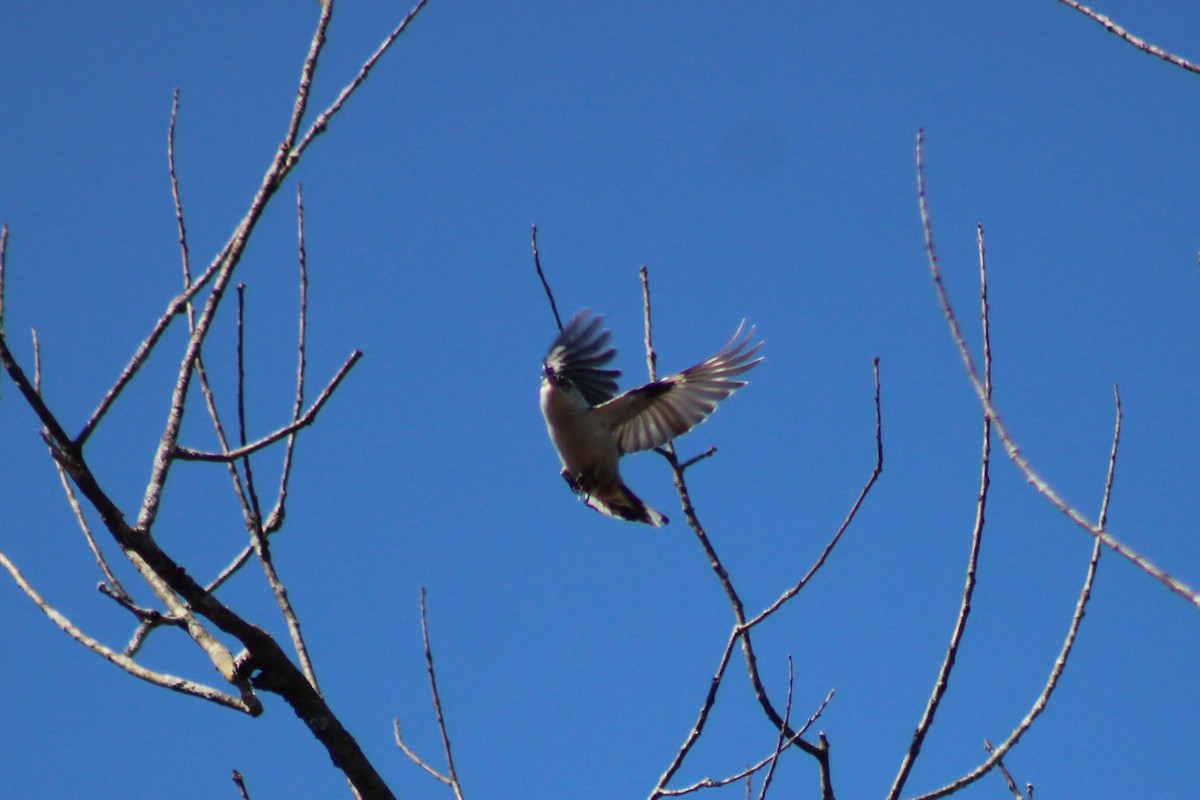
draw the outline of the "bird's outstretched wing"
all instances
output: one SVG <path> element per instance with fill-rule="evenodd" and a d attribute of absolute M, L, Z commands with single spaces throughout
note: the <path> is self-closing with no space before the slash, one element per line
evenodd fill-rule
<path fill-rule="evenodd" d="M 743 322 L 728 344 L 713 357 L 684 371 L 631 390 L 600 405 L 594 412 L 612 428 L 621 453 L 637 452 L 659 446 L 689 430 L 707 417 L 719 402 L 746 383 L 735 378 L 751 369 L 763 359 L 757 355 L 762 343 L 749 347 L 754 329 L 745 332 Z"/>
<path fill-rule="evenodd" d="M 611 332 L 602 329 L 603 321 L 601 317 L 592 314 L 587 308 L 577 313 L 554 341 L 544 362 L 545 368 L 553 374 L 557 380 L 567 381 L 577 387 L 590 405 L 596 406 L 614 397 L 618 387 L 615 379 L 621 374 L 619 370 L 601 368 L 615 357 L 615 349 L 607 346 Z"/>

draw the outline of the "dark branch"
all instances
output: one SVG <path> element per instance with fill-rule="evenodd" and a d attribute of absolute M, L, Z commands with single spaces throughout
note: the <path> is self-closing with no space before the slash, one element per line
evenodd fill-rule
<path fill-rule="evenodd" d="M 531 226 L 531 244 L 536 272 L 541 282 L 549 301 L 559 331 L 563 331 L 563 326 L 552 291 L 544 274 L 540 261 L 540 255 L 537 243 L 537 225 Z"/>

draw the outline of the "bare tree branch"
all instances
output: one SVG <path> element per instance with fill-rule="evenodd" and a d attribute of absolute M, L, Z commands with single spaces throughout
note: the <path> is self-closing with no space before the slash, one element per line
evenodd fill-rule
<path fill-rule="evenodd" d="M 212 289 L 194 326 L 183 357 L 171 401 L 167 422 L 156 453 L 152 472 L 138 517 L 138 527 L 147 531 L 151 529 L 156 518 L 182 425 L 188 389 L 194 372 L 196 358 L 200 353 L 218 307 L 244 252 L 250 236 L 267 205 L 296 161 L 288 157 L 302 116 L 307 105 L 312 73 L 325 42 L 325 36 L 333 8 L 333 2 L 322 4 L 321 16 L 303 67 L 288 131 L 253 200 L 250 209 L 238 225 L 226 246 Z"/>
<path fill-rule="evenodd" d="M 998 764 L 1006 752 L 1012 748 L 1045 708 L 1064 670 L 1088 604 L 1104 540 L 1096 536 L 1087 572 L 1066 637 L 1041 693 L 1026 716 L 1003 743 L 995 749 L 985 762 L 968 774 L 937 790 L 920 796 L 917 800 L 931 800 L 951 794 L 980 778 Z M 1101 531 L 1107 522 L 1108 509 L 1114 480 L 1122 419 L 1122 412 L 1118 388 L 1114 385 L 1114 396 L 1116 409 L 1113 438 L 1098 525 Z M 918 170 L 922 215 L 926 233 L 927 251 L 932 264 L 937 264 L 932 239 L 932 229 L 925 200 L 920 134 L 918 140 Z M 1001 429 L 999 420 L 990 405 L 990 368 L 985 373 L 984 395 L 985 414 L 995 423 L 998 434 Z M 943 306 L 965 359 L 970 358 L 947 300 L 943 299 Z M 977 239 L 980 252 L 981 286 L 986 287 L 986 263 L 982 231 L 980 226 Z M 990 364 L 990 332 L 986 323 L 987 307 L 985 299 L 983 307 L 985 366 Z M 934 272 L 940 295 L 945 297 L 935 265 Z M 972 364 L 972 380 L 977 380 Z M 986 298 L 986 288 L 980 294 Z"/>
<path fill-rule="evenodd" d="M 168 162 L 168 169 L 176 220 L 185 290 L 191 285 L 190 269 L 190 257 L 184 213 L 176 170 L 175 153 L 174 147 L 176 126 L 180 104 L 180 92 L 177 87 L 173 93 L 173 99 L 168 130 L 168 144 L 167 148 Z M 191 320 L 191 304 L 188 303 L 189 320 Z"/>
<path fill-rule="evenodd" d="M 1103 544 L 1098 538 L 1094 543 L 1086 575 L 1065 640 L 1042 691 L 1026 716 L 1017 726 L 1005 741 L 996 747 L 990 758 L 966 775 L 935 791 L 920 796 L 917 800 L 932 800 L 949 795 L 980 778 L 998 764 L 1002 758 L 1019 740 L 1045 708 L 1064 670 L 1084 615 L 1094 581 Z M 1122 414 L 1118 395 L 1116 401 L 1116 420 L 1100 520 L 1105 520 L 1115 474 L 1116 457 L 1119 441 Z"/>
<path fill-rule="evenodd" d="M 379 60 L 395 42 L 426 4 L 427 0 L 420 0 L 364 62 L 357 74 L 338 96 L 314 121 L 299 144 L 291 148 L 304 110 L 302 103 L 298 102 L 296 112 L 293 116 L 293 125 L 284 146 L 289 150 L 285 166 L 289 171 L 314 139 L 325 131 L 330 121 L 344 105 L 353 93 L 360 87 Z M 306 71 L 309 81 L 316 64 L 316 58 L 320 48 L 314 39 L 314 49 L 310 55 L 311 65 L 306 60 Z M 323 23 L 327 22 L 327 16 L 332 13 L 332 0 L 325 4 L 326 10 L 322 17 Z M 308 84 L 302 82 L 303 97 L 306 102 Z M 325 23 L 318 30 L 323 43 Z"/>
<path fill-rule="evenodd" d="M 151 538 L 141 536 L 126 524 L 123 513 L 100 487 L 76 444 L 68 439 L 63 428 L 14 358 L 4 335 L 0 332 L 0 362 L 44 427 L 43 437 L 50 449 L 52 457 L 63 467 L 83 494 L 100 515 L 106 526 L 143 577 L 172 613 L 185 619 L 189 635 L 202 647 L 224 677 L 232 682 L 234 678 L 232 654 L 206 630 L 179 599 L 162 576 L 167 573 L 185 573 L 159 549 Z M 150 562 L 159 562 L 164 569 L 159 570 Z"/>
<path fill-rule="evenodd" d="M 917 167 L 919 204 L 925 238 L 925 247 L 933 282 L 953 339 L 957 347 L 971 383 L 997 434 L 1004 444 L 1009 457 L 1039 494 L 1073 522 L 1173 592 L 1188 600 L 1194 606 L 1200 609 L 1200 594 L 1185 583 L 1167 573 L 1141 554 L 1115 537 L 1102 526 L 1089 520 L 1073 506 L 1067 503 L 1041 476 L 1023 454 L 1008 429 L 998 411 L 987 396 L 942 281 L 940 268 L 933 239 L 933 230 L 927 202 L 924 173 L 923 131 L 919 131 L 917 138 Z"/>
<path fill-rule="evenodd" d="M 249 506 L 243 501 L 243 510 L 252 545 L 264 570 L 264 574 L 284 618 L 302 671 L 313 689 L 320 693 L 315 671 L 307 650 L 299 620 L 290 601 L 287 590 L 274 565 L 267 537 L 263 530 L 261 510 L 255 487 L 249 452 L 242 456 L 242 466 Z M 244 342 L 244 283 L 237 286 L 237 402 L 240 449 L 246 450 Z"/>
<path fill-rule="evenodd" d="M 1081 13 L 1102 26 L 1110 33 L 1116 36 L 1140 50 L 1190 72 L 1200 74 L 1200 66 L 1178 56 L 1172 54 L 1132 34 L 1109 18 L 1074 0 L 1059 0 L 1059 2 Z"/>
<path fill-rule="evenodd" d="M 236 402 L 238 423 L 238 440 L 242 450 L 246 447 L 247 439 L 245 409 L 246 404 L 245 379 L 244 332 L 245 320 L 245 283 L 239 283 L 236 288 L 237 302 L 236 325 Z M 252 466 L 249 453 L 244 453 L 241 458 L 247 495 L 250 505 L 247 511 L 246 525 L 253 531 L 261 531 L 262 517 L 254 480 Z"/>
<path fill-rule="evenodd" d="M 643 264 L 639 270 L 639 277 L 641 281 L 643 300 L 644 334 L 644 343 L 647 356 L 647 364 L 650 382 L 657 380 L 657 355 L 652 343 L 652 328 L 651 295 L 649 286 L 648 267 Z"/>
<path fill-rule="evenodd" d="M 801 591 L 823 566 L 855 517 L 883 470 L 883 452 L 881 397 L 879 366 L 879 360 L 876 356 L 873 361 L 875 424 L 876 462 L 867 480 L 843 521 L 816 561 L 798 583 L 786 591 L 769 606 L 745 624 L 746 629 L 755 627 L 785 604 L 789 600 Z"/>
<path fill-rule="evenodd" d="M 710 446 L 709 448 L 697 455 L 681 463 L 680 469 L 685 471 L 692 466 L 697 463 L 711 457 L 716 454 L 717 450 L 716 446 Z"/>
<path fill-rule="evenodd" d="M 42 424 L 51 453 L 83 497 L 94 507 L 105 527 L 166 607 L 166 615 L 157 616 L 147 611 L 130 645 L 136 647 L 155 625 L 178 619 L 224 677 L 243 693 L 242 702 L 250 714 L 262 713 L 254 688 L 281 695 L 349 779 L 355 792 L 366 798 L 392 798 L 392 793 L 320 695 L 309 674 L 299 670 L 267 632 L 243 619 L 198 583 L 159 547 L 152 535 L 170 468 L 178 458 L 176 450 L 193 374 L 202 371 L 200 355 L 219 306 L 264 210 L 309 143 L 320 133 L 423 4 L 419 3 L 365 63 L 354 80 L 314 122 L 302 141 L 296 142 L 306 110 L 314 74 L 332 12 L 333 0 L 326 0 L 302 71 L 287 132 L 246 213 L 218 255 L 198 278 L 192 280 L 186 252 L 186 234 L 174 165 L 173 134 L 179 106 L 174 102 L 168 138 L 168 157 L 185 273 L 185 292 L 173 299 L 77 436 L 73 440 L 30 383 L 0 330 L 0 362 Z M 209 291 L 198 313 L 188 313 L 190 328 L 170 403 L 169 411 L 135 525 L 127 523 L 124 513 L 101 486 L 83 452 L 85 442 L 160 341 L 175 316 L 189 312 L 189 305 L 206 286 Z M 240 643 L 245 649 L 236 657 L 206 629 L 201 617 Z M 255 449 L 244 443 L 237 455 L 245 460 Z M 254 524 L 259 546 L 266 542 L 260 525 Z M 287 615 L 281 586 L 276 580 L 277 595 Z M 258 551 L 269 568 L 266 547 L 258 546 Z M 281 436 L 292 435 L 296 429 L 286 429 Z"/>
<path fill-rule="evenodd" d="M 758 800 L 765 800 L 770 785 L 777 765 L 779 757 L 785 746 L 785 732 L 789 727 L 793 699 L 794 679 L 794 670 L 793 659 L 789 653 L 788 660 L 788 687 L 785 704 L 784 721 L 777 739 L 775 750 L 769 760 L 769 766 L 760 789 Z"/>
<path fill-rule="evenodd" d="M 0 336 L 3 336 L 4 330 L 5 264 L 6 264 L 7 244 L 9 231 L 6 223 L 0 226 Z"/>
<path fill-rule="evenodd" d="M 87 544 L 104 575 L 115 596 L 127 598 L 129 596 L 107 562 L 96 542 L 66 473 L 58 462 L 54 461 L 55 467 L 68 502 L 85 538 Z"/>
<path fill-rule="evenodd" d="M 649 800 L 668 795 L 668 791 L 682 791 L 665 789 L 666 785 L 676 773 L 702 733 L 710 713 L 715 704 L 716 698 L 732 653 L 739 638 L 736 629 L 730 636 L 722 653 L 717 670 L 710 682 L 709 688 L 695 724 L 649 796 Z M 748 770 L 744 775 L 736 776 L 730 780 L 738 780 L 751 774 Z M 698 783 L 695 788 L 702 788 Z"/>
<path fill-rule="evenodd" d="M 996 765 L 1005 780 L 1010 793 L 1013 794 L 1014 800 L 1026 800 L 1016 785 L 1015 781 L 1002 760 L 998 760 Z M 990 754 L 994 753 L 994 749 L 989 740 L 984 739 L 984 748 Z"/>
<path fill-rule="evenodd" d="M 750 793 L 748 779 L 776 759 L 777 752 L 781 752 L 796 742 L 800 736 L 807 732 L 821 715 L 833 697 L 835 692 L 830 691 L 817 709 L 800 729 L 794 732 L 793 736 L 783 740 L 782 746 L 776 751 L 738 773 L 719 779 L 705 778 L 690 785 L 674 789 L 666 789 L 661 785 L 666 782 L 662 779 L 650 796 L 650 800 L 655 800 L 660 797 L 669 797 L 685 795 L 707 788 L 717 788 L 731 784 L 741 780 L 747 780 L 747 797 Z M 732 646 L 726 652 L 732 652 Z"/>
<path fill-rule="evenodd" d="M 250 800 L 248 792 L 246 788 L 243 775 L 237 770 L 232 770 L 232 779 L 237 787 L 242 800 Z"/>
<path fill-rule="evenodd" d="M 239 698 L 222 692 L 214 688 L 172 675 L 147 669 L 129 657 L 115 651 L 81 631 L 65 616 L 48 603 L 25 578 L 18 567 L 0 550 L 0 564 L 9 574 L 15 583 L 38 608 L 56 625 L 81 645 L 138 678 L 169 690 L 193 696 L 255 716 L 262 711 L 244 698 Z"/>
<path fill-rule="evenodd" d="M 426 595 L 425 587 L 421 587 L 419 600 L 426 669 L 430 684 L 431 696 L 448 769 L 444 776 L 408 747 L 401 735 L 398 718 L 393 720 L 394 735 L 397 745 L 412 761 L 438 780 L 452 789 L 457 800 L 464 800 L 464 795 L 456 771 L 453 758 L 450 738 L 446 726 L 437 685 L 432 650 L 429 637 L 425 599 Z"/>
<path fill-rule="evenodd" d="M 828 747 L 814 745 L 799 737 L 787 725 L 772 703 L 762 682 L 746 621 L 744 605 L 729 576 L 699 520 L 692 503 L 683 472 L 671 441 L 661 451 L 670 466 L 684 515 L 703 550 L 729 601 L 735 618 L 735 629 L 740 637 L 748 675 L 756 698 L 773 727 L 784 730 L 789 738 L 795 737 L 795 745 L 818 760 L 820 770 L 823 800 L 833 800 L 833 792 L 829 774 Z M 652 321 L 646 320 L 647 365 L 653 381 L 656 359 L 652 339 Z M 642 267 L 643 310 L 648 316 L 651 305 L 647 271 Z"/>
<path fill-rule="evenodd" d="M 986 507 L 990 483 L 991 421 L 985 412 L 984 416 L 980 462 L 980 484 L 977 498 L 976 517 L 971 536 L 971 544 L 967 566 L 965 583 L 959 611 L 947 650 L 925 710 L 913 734 L 910 746 L 904 757 L 888 796 L 888 800 L 897 800 L 920 753 L 923 742 L 933 722 L 939 705 L 947 690 L 950 676 L 956 662 L 956 656 L 970 615 L 973 593 L 976 583 L 976 572 L 986 517 Z M 986 396 L 990 399 L 992 392 L 992 365 L 987 287 L 986 253 L 982 225 L 977 227 L 977 240 L 980 263 L 980 284 L 981 322 L 984 352 L 984 387 Z"/>
<path fill-rule="evenodd" d="M 186 461 L 216 462 L 229 463 L 245 458 L 285 438 L 292 436 L 300 430 L 314 423 L 319 412 L 352 368 L 364 356 L 361 351 L 355 349 L 335 374 L 308 410 L 300 418 L 253 442 L 225 452 L 216 452 L 202 451 L 177 445 L 173 457 Z"/>
<path fill-rule="evenodd" d="M 307 294 L 308 287 L 307 265 L 302 187 L 298 181 L 297 188 L 298 264 L 299 268 L 298 351 L 296 390 L 292 416 L 293 424 L 300 422 L 303 407 L 306 370 Z M 288 437 L 275 505 L 264 524 L 265 533 L 269 534 L 281 527 L 286 516 L 286 500 L 297 435 L 293 431 Z"/>
<path fill-rule="evenodd" d="M 549 285 L 542 269 L 537 241 L 537 225 L 531 225 L 531 244 L 536 272 L 546 293 L 548 299 L 559 331 L 563 331 L 563 326 L 552 291 Z"/>

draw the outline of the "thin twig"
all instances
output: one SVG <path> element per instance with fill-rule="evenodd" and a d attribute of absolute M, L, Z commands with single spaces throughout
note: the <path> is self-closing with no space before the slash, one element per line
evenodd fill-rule
<path fill-rule="evenodd" d="M 293 424 L 299 423 L 303 407 L 306 373 L 307 291 L 308 287 L 303 198 L 301 184 L 297 182 L 298 261 L 299 265 L 298 355 L 295 397 L 292 416 Z M 286 516 L 286 501 L 297 436 L 294 431 L 288 437 L 281 471 L 280 482 L 275 505 L 264 524 L 264 530 L 268 535 L 281 527 Z"/>
<path fill-rule="evenodd" d="M 920 753 L 925 738 L 934 720 L 938 707 L 948 688 L 949 680 L 971 611 L 971 604 L 976 581 L 976 572 L 985 524 L 987 499 L 990 483 L 991 419 L 984 413 L 980 466 L 980 484 L 977 497 L 976 516 L 971 536 L 971 543 L 960 607 L 949 645 L 923 714 L 912 736 L 911 742 L 888 795 L 888 800 L 895 800 L 900 794 Z M 976 227 L 980 269 L 980 285 L 981 323 L 983 343 L 985 392 L 989 399 L 992 394 L 992 366 L 987 279 L 986 255 L 982 224 Z"/>
<path fill-rule="evenodd" d="M 261 510 L 255 487 L 249 452 L 245 452 L 242 458 L 242 466 L 249 503 L 249 508 L 243 503 L 245 521 L 255 552 L 263 567 L 266 578 L 288 627 L 289 633 L 303 673 L 315 690 L 320 692 L 313 665 L 304 640 L 299 620 L 291 603 L 286 588 L 275 567 L 266 535 L 263 530 Z M 246 444 L 244 344 L 244 284 L 238 284 L 237 291 L 237 400 L 240 450 L 247 451 Z"/>
<path fill-rule="evenodd" d="M 773 752 L 756 763 L 735 774 L 721 779 L 705 778 L 690 785 L 674 789 L 665 789 L 660 786 L 650 795 L 651 800 L 656 798 L 680 796 L 708 788 L 717 788 L 742 780 L 747 780 L 774 760 L 776 756 L 773 748 Z M 835 694 L 831 690 L 818 708 L 808 719 L 805 724 L 790 737 L 784 740 L 780 752 L 796 743 L 800 736 L 807 732 L 824 711 Z"/>
<path fill-rule="evenodd" d="M 747 629 L 755 627 L 771 615 L 802 590 L 824 565 L 845 532 L 849 527 L 883 470 L 883 446 L 879 357 L 872 358 L 874 389 L 876 462 L 868 478 L 839 527 L 815 562 L 801 579 L 755 617 L 744 623 Z"/>
<path fill-rule="evenodd" d="M 237 296 L 236 337 L 236 389 L 238 428 L 240 449 L 244 449 L 247 443 L 247 432 L 245 410 L 246 402 L 245 389 L 244 337 L 245 283 L 239 283 L 236 288 Z M 262 522 L 261 510 L 256 491 L 249 452 L 242 456 L 242 469 L 245 476 L 245 483 L 253 519 L 247 519 L 247 524 L 261 530 Z"/>
<path fill-rule="evenodd" d="M 531 244 L 536 272 L 542 284 L 548 298 L 559 331 L 563 331 L 563 326 L 552 291 L 543 272 L 540 262 L 540 256 L 537 241 L 537 225 L 531 226 Z"/>
<path fill-rule="evenodd" d="M 138 516 L 138 528 L 147 531 L 151 529 L 158 513 L 167 477 L 174 460 L 173 456 L 182 424 L 186 400 L 196 358 L 200 353 L 220 303 L 244 252 L 250 236 L 268 204 L 298 159 L 298 154 L 291 155 L 292 144 L 308 101 L 312 74 L 326 39 L 326 31 L 332 14 L 333 2 L 322 5 L 322 11 L 308 54 L 305 59 L 287 134 L 259 187 L 248 211 L 223 249 L 223 256 L 210 293 L 189 337 L 172 396 L 167 423 L 154 458 L 154 466 Z"/>
<path fill-rule="evenodd" d="M 451 743 L 446 726 L 441 704 L 440 696 L 437 686 L 432 651 L 428 629 L 425 595 L 425 588 L 421 586 L 420 599 L 420 607 L 425 660 L 430 682 L 432 701 L 438 726 L 442 739 L 447 766 L 447 775 L 457 800 L 464 800 L 463 795 L 456 771 L 452 754 Z"/>
<path fill-rule="evenodd" d="M 739 638 L 735 630 L 730 636 L 722 653 L 717 670 L 710 682 L 709 688 L 695 723 L 671 762 L 660 777 L 657 783 L 648 800 L 654 800 L 667 794 L 666 785 L 676 773 L 702 733 L 710 713 L 713 707 L 733 650 Z M 740 779 L 736 776 L 733 780 Z"/>
<path fill-rule="evenodd" d="M 112 570 L 95 540 L 77 497 L 66 473 L 58 461 L 54 461 L 57 473 L 68 502 L 85 538 L 88 546 L 104 575 L 108 585 L 117 596 L 128 598 L 128 594 Z"/>
<path fill-rule="evenodd" d="M 253 553 L 253 549 L 252 545 L 246 545 L 216 577 L 208 584 L 204 587 L 204 591 L 208 593 L 213 593 L 240 569 L 249 559 Z"/>
<path fill-rule="evenodd" d="M 647 363 L 650 381 L 653 382 L 657 380 L 656 368 L 657 364 L 657 355 L 652 343 L 652 327 L 651 296 L 649 287 L 648 268 L 645 264 L 639 268 L 639 275 L 642 287 L 645 346 L 647 357 Z M 694 461 L 688 461 L 689 466 Z"/>
<path fill-rule="evenodd" d="M 996 748 L 991 757 L 969 773 L 933 792 L 921 796 L 915 800 L 934 800 L 951 794 L 980 778 L 996 765 L 1000 760 L 1019 740 L 1045 708 L 1064 670 L 1089 601 L 1102 549 L 1102 541 L 1095 539 L 1086 575 L 1065 640 L 1041 693 L 1026 716 L 1003 743 Z M 1099 519 L 1102 525 L 1106 522 L 1113 484 L 1123 416 L 1118 389 L 1114 384 L 1115 403 L 1116 407 L 1113 438 Z"/>
<path fill-rule="evenodd" d="M 240 698 L 224 693 L 214 688 L 172 675 L 147 669 L 132 659 L 115 651 L 79 630 L 71 621 L 52 606 L 36 591 L 6 554 L 0 551 L 0 564 L 10 575 L 16 584 L 37 607 L 58 627 L 83 646 L 134 676 L 148 682 L 173 691 L 193 696 L 255 716 L 257 712 Z"/>
<path fill-rule="evenodd" d="M 150 333 L 140 344 L 118 378 L 106 393 L 76 438 L 76 444 L 82 447 L 108 410 L 138 371 L 174 319 L 186 311 L 189 323 L 189 332 L 194 331 L 194 313 L 192 302 L 195 296 L 204 288 L 228 255 L 233 242 L 232 238 L 208 266 L 198 280 L 192 281 L 185 223 L 174 158 L 174 138 L 179 106 L 179 89 L 174 90 L 168 133 L 168 168 L 180 245 L 183 274 L 183 293 L 170 301 L 166 310 L 157 320 Z"/>
<path fill-rule="evenodd" d="M 320 695 L 320 688 L 315 674 L 315 670 L 307 649 L 298 617 L 290 601 L 287 590 L 274 565 L 267 536 L 256 520 L 249 527 L 253 547 L 263 567 L 265 576 L 287 625 L 292 644 L 299 660 L 299 666 L 304 676 L 315 691 Z"/>
<path fill-rule="evenodd" d="M 1200 66 L 1178 56 L 1172 54 L 1132 34 L 1109 18 L 1074 0 L 1058 0 L 1063 4 L 1083 14 L 1099 24 L 1109 32 L 1142 51 L 1190 72 L 1200 74 Z"/>
<path fill-rule="evenodd" d="M 770 785 L 777 765 L 779 757 L 785 746 L 785 732 L 789 727 L 792 706 L 794 685 L 794 667 L 792 655 L 788 654 L 788 687 L 785 706 L 784 721 L 777 739 L 775 750 L 770 759 L 770 764 L 760 789 L 758 800 L 765 800 Z"/>
<path fill-rule="evenodd" d="M 149 622 L 155 626 L 165 624 L 179 627 L 183 627 L 183 620 L 170 617 L 155 609 L 144 608 L 136 604 L 126 595 L 122 595 L 116 592 L 107 583 L 101 583 L 96 587 L 100 593 L 108 597 L 142 621 Z"/>
<path fill-rule="evenodd" d="M 357 74 L 330 105 L 318 115 L 299 144 L 292 148 L 290 142 L 295 140 L 295 127 L 290 132 L 289 138 L 285 143 L 289 151 L 285 168 L 290 169 L 315 138 L 325 131 L 330 121 L 366 79 L 371 70 L 404 31 L 425 5 L 428 0 L 420 0 L 365 61 Z M 293 118 L 297 125 L 303 114 L 303 106 L 298 102 L 297 111 Z M 302 83 L 303 95 L 306 101 L 308 95 L 307 84 Z M 316 58 L 314 48 L 311 67 L 315 70 Z M 307 75 L 311 78 L 311 69 L 306 61 Z M 324 24 L 320 30 L 323 45 Z M 332 2 L 326 4 L 331 14 Z"/>
<path fill-rule="evenodd" d="M 741 642 L 749 679 L 760 706 L 774 728 L 785 730 L 785 735 L 791 738 L 796 734 L 786 724 L 771 702 L 759 672 L 742 601 L 696 514 L 679 460 L 672 443 L 668 442 L 661 452 L 671 468 L 674 481 L 685 517 L 703 550 L 730 603 L 735 619 L 735 631 Z M 832 800 L 833 793 L 829 770 L 828 751 L 823 739 L 820 747 L 796 736 L 795 745 L 818 760 L 823 800 Z M 647 364 L 652 376 L 656 359 L 652 339 L 652 323 L 647 319 Z M 642 279 L 644 312 L 648 315 L 651 307 L 648 274 Z"/>
<path fill-rule="evenodd" d="M 191 282 L 190 275 L 190 258 L 184 214 L 177 176 L 174 148 L 176 125 L 180 104 L 180 92 L 177 87 L 173 93 L 173 99 L 168 132 L 168 144 L 167 148 L 169 176 L 174 206 L 184 279 L 184 289 L 188 288 Z M 189 313 L 191 307 L 189 302 Z"/>
<path fill-rule="evenodd" d="M 711 446 L 701 453 L 681 463 L 680 469 L 685 471 L 695 464 L 716 454 L 717 450 L 716 446 Z"/>
<path fill-rule="evenodd" d="M 998 760 L 996 765 L 1005 780 L 1007 785 L 1015 800 L 1026 800 L 1016 785 L 1015 781 L 1002 760 Z M 990 754 L 994 753 L 994 749 L 990 741 L 986 739 L 984 741 L 984 748 Z"/>
<path fill-rule="evenodd" d="M 174 137 L 179 106 L 179 90 L 175 89 L 168 136 L 168 163 L 180 245 L 183 283 L 185 291 L 191 284 L 190 259 L 184 214 L 178 182 L 174 156 Z M 218 441 L 223 451 L 229 451 L 228 443 L 213 390 L 208 379 L 202 356 L 198 354 L 195 361 L 195 367 L 208 413 Z M 234 461 L 230 460 L 228 468 L 234 490 L 246 518 L 250 516 L 249 506 L 241 476 Z M 189 335 L 195 331 L 195 305 L 189 300 L 186 307 Z M 140 642 L 151 629 L 141 625 L 131 641 L 131 646 L 140 646 Z M 245 551 L 247 557 L 252 550 L 248 546 Z M 214 587 L 210 586 L 208 590 L 212 591 Z"/>
<path fill-rule="evenodd" d="M 1131 547 L 1123 543 L 1101 526 L 1089 520 L 1073 506 L 1067 503 L 1042 477 L 1023 454 L 1008 429 L 998 411 L 987 396 L 962 333 L 941 277 L 941 272 L 934 244 L 932 223 L 928 208 L 924 176 L 923 131 L 917 131 L 917 167 L 919 204 L 925 239 L 925 248 L 935 289 L 954 342 L 958 349 L 969 379 L 985 411 L 992 421 L 994 429 L 1004 444 L 1009 457 L 1036 491 L 1073 522 L 1173 592 L 1188 600 L 1195 607 L 1200 608 L 1200 594 L 1182 581 L 1170 575 Z"/>
<path fill-rule="evenodd" d="M 398 717 L 393 720 L 394 736 L 397 745 L 407 757 L 440 782 L 451 787 L 457 800 L 465 800 L 454 764 L 450 738 L 447 731 L 436 681 L 436 675 L 428 630 L 425 598 L 426 594 L 425 587 L 421 587 L 419 601 L 426 668 L 430 683 L 432 700 L 436 718 L 442 740 L 447 766 L 447 772 L 444 776 L 422 758 L 405 743 L 401 734 Z"/>
<path fill-rule="evenodd" d="M 243 775 L 236 769 L 232 771 L 232 778 L 239 791 L 242 800 L 250 800 L 245 784 Z"/>
<path fill-rule="evenodd" d="M 397 745 L 407 757 L 441 783 L 448 785 L 450 782 L 448 778 L 440 773 L 424 760 L 404 742 L 401 732 L 398 718 L 393 718 L 393 725 L 394 739 Z"/>
<path fill-rule="evenodd" d="M 364 356 L 361 351 L 355 349 L 331 379 L 305 414 L 295 421 L 259 439 L 244 446 L 218 453 L 198 450 L 178 445 L 174 452 L 174 457 L 186 461 L 219 462 L 231 462 L 236 461 L 265 448 L 281 440 L 314 423 L 319 412 L 352 368 Z"/>
<path fill-rule="evenodd" d="M 8 235 L 9 232 L 7 223 L 3 223 L 0 227 L 0 336 L 2 336 L 4 331 L 5 286 L 5 271 Z"/>
<path fill-rule="evenodd" d="M 54 464 L 66 497 L 87 544 L 112 589 L 114 598 L 132 603 L 131 599 L 115 575 L 93 537 L 91 530 L 62 464 L 58 460 L 51 458 Z M 31 331 L 34 360 L 34 390 L 41 395 L 42 365 L 39 339 L 35 328 Z M 43 429 L 43 436 L 49 433 Z"/>

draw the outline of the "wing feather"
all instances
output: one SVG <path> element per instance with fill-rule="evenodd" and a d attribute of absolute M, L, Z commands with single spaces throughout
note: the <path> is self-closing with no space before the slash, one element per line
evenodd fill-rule
<path fill-rule="evenodd" d="M 590 405 L 596 406 L 615 397 L 618 388 L 616 379 L 620 374 L 619 370 L 601 368 L 615 357 L 615 348 L 609 347 L 610 332 L 602 329 L 603 321 L 601 317 L 594 315 L 586 308 L 575 315 L 554 341 L 544 362 L 545 368 L 553 372 L 555 376 L 576 386 Z"/>
<path fill-rule="evenodd" d="M 659 446 L 691 429 L 715 410 L 717 404 L 746 382 L 735 379 L 757 365 L 762 359 L 758 354 L 762 342 L 750 347 L 754 330 L 744 331 L 744 322 L 725 347 L 708 360 L 675 374 L 632 390 L 599 405 L 595 411 L 613 429 L 621 453 L 637 452 Z"/>

